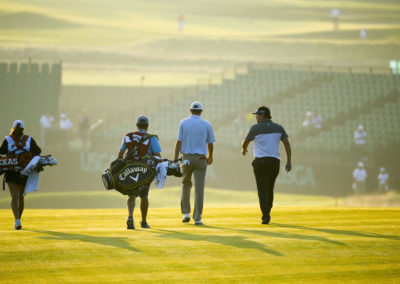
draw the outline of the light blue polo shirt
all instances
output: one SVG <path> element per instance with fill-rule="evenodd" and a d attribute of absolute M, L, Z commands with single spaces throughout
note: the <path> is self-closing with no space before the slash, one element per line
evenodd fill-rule
<path fill-rule="evenodd" d="M 156 136 L 152 136 L 150 141 L 150 145 L 148 149 L 147 155 L 150 156 L 153 154 L 161 152 L 161 148 L 157 138 Z M 127 148 L 125 140 L 125 135 L 122 141 L 120 149 L 121 151 L 125 151 Z M 140 130 L 137 132 L 146 133 L 146 131 L 142 130 Z"/>
<path fill-rule="evenodd" d="M 195 154 L 206 155 L 208 151 L 207 150 L 207 145 L 215 142 L 216 141 L 213 130 L 211 125 L 208 121 L 204 120 L 198 115 L 194 115 L 182 120 L 180 123 L 178 133 L 177 140 L 182 142 L 181 151 L 182 154 Z"/>

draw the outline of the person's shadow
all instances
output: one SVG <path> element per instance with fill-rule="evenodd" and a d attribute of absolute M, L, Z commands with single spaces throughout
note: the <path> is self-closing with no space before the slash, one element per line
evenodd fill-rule
<path fill-rule="evenodd" d="M 127 238 L 119 237 L 110 237 L 94 236 L 79 234 L 73 234 L 61 232 L 51 231 L 34 230 L 33 232 L 36 232 L 46 234 L 51 236 L 40 236 L 39 239 L 54 240 L 65 240 L 74 241 L 74 240 L 91 243 L 98 244 L 106 246 L 110 246 L 125 249 L 136 252 L 141 252 L 141 250 L 131 246 Z"/>
<path fill-rule="evenodd" d="M 255 249 L 260 251 L 266 253 L 277 256 L 283 256 L 283 254 L 275 250 L 270 249 L 264 244 L 259 243 L 251 240 L 244 236 L 230 236 L 212 235 L 194 234 L 186 233 L 178 231 L 168 230 L 159 229 L 160 234 L 158 237 L 162 238 L 171 239 L 185 240 L 194 241 L 204 241 L 238 248 L 242 248 Z M 222 228 L 214 228 L 217 229 L 224 229 Z M 208 227 L 207 225 L 203 227 Z"/>
<path fill-rule="evenodd" d="M 333 229 L 317 228 L 307 227 L 296 225 L 273 223 L 274 226 L 279 227 L 291 229 L 307 230 L 311 231 L 320 232 L 326 233 L 334 235 L 342 235 L 358 237 L 373 238 L 380 238 L 394 240 L 400 240 L 400 236 L 392 235 L 386 235 L 374 233 L 363 232 L 355 231 L 343 230 Z"/>

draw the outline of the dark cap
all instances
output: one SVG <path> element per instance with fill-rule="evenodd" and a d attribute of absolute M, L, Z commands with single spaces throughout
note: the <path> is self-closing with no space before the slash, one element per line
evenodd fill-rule
<path fill-rule="evenodd" d="M 258 108 L 256 112 L 252 113 L 255 114 L 259 114 L 263 115 L 268 118 L 270 118 L 271 117 L 269 108 L 265 106 L 262 106 Z"/>
<path fill-rule="evenodd" d="M 149 122 L 149 121 L 147 117 L 145 116 L 139 116 L 137 120 L 137 124 L 147 124 L 148 126 Z"/>

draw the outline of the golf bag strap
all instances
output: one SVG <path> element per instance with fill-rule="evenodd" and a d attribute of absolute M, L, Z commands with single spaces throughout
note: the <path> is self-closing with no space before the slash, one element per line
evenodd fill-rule
<path fill-rule="evenodd" d="M 151 139 L 152 137 L 152 135 L 146 133 L 146 134 L 142 136 L 138 143 L 133 150 L 137 150 L 135 149 L 136 147 L 139 148 L 141 146 L 146 139 Z M 128 152 L 125 158 L 125 160 L 130 160 L 132 157 L 134 151 L 129 151 L 131 152 Z M 132 141 L 133 141 L 133 134 L 132 132 L 128 134 L 129 139 Z"/>

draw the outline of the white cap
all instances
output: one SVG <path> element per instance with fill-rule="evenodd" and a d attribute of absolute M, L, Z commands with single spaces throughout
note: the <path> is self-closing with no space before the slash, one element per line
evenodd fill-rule
<path fill-rule="evenodd" d="M 18 125 L 22 128 L 24 128 L 24 122 L 21 120 L 16 120 L 15 122 L 14 120 L 13 127 L 14 128 L 18 127 L 16 126 Z"/>
<path fill-rule="evenodd" d="M 306 116 L 312 116 L 312 112 L 311 111 L 307 111 L 306 114 Z"/>
<path fill-rule="evenodd" d="M 359 130 L 363 130 L 364 128 L 362 124 L 361 123 L 358 127 Z"/>
<path fill-rule="evenodd" d="M 358 162 L 358 167 L 364 167 L 364 163 L 362 162 Z"/>
<path fill-rule="evenodd" d="M 202 110 L 202 106 L 200 102 L 195 101 L 195 102 L 192 103 L 190 109 L 193 110 Z"/>
<path fill-rule="evenodd" d="M 380 172 L 384 172 L 385 170 L 384 166 L 383 168 L 382 166 L 380 169 Z"/>
<path fill-rule="evenodd" d="M 62 118 L 66 118 L 67 117 L 66 114 L 64 114 L 64 113 L 59 116 Z"/>

